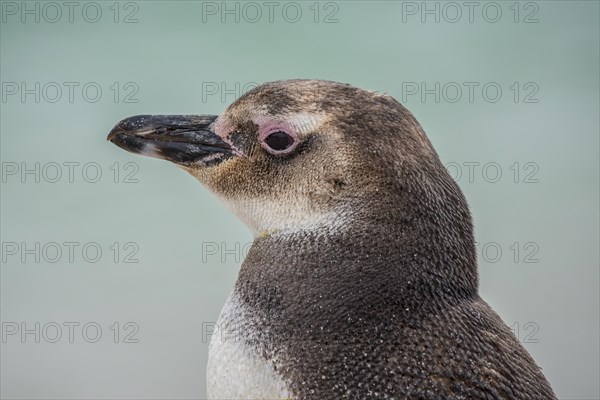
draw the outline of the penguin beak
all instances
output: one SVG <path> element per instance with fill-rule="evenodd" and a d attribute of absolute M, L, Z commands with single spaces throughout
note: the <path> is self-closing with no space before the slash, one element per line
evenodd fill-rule
<path fill-rule="evenodd" d="M 138 115 L 121 120 L 112 130 L 106 139 L 129 152 L 167 160 L 178 164 L 187 166 L 194 164 L 214 165 L 219 163 L 233 155 L 232 148 L 210 129 L 212 124 L 218 116 L 206 115 Z"/>

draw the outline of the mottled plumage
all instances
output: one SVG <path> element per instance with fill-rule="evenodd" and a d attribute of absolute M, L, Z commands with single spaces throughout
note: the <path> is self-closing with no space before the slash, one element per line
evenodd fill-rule
<path fill-rule="evenodd" d="M 391 97 L 328 81 L 296 80 L 267 83 L 243 95 L 218 118 L 167 117 L 132 117 L 136 123 L 120 122 L 108 138 L 128 150 L 174 161 L 200 180 L 223 201 L 250 227 L 256 237 L 219 321 L 221 332 L 212 339 L 209 358 L 208 378 L 209 398 L 387 399 L 555 399 L 552 389 L 531 357 L 493 310 L 479 297 L 476 258 L 471 217 L 464 196 L 439 159 L 416 118 Z M 290 146 L 280 152 L 268 147 L 267 138 L 274 132 L 283 132 L 274 144 Z M 189 118 L 193 139 L 181 126 L 181 119 Z"/>

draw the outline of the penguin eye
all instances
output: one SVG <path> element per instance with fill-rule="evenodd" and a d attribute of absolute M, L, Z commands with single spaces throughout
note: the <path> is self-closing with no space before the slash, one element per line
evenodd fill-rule
<path fill-rule="evenodd" d="M 271 151 L 276 154 L 287 153 L 294 149 L 293 148 L 296 142 L 294 137 L 282 131 L 275 131 L 267 136 L 263 141 L 267 148 L 267 150 L 273 150 Z"/>

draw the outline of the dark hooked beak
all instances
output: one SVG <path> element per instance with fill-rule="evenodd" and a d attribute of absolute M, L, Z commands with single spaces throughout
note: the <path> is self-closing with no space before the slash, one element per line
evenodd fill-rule
<path fill-rule="evenodd" d="M 163 159 L 186 166 L 196 163 L 204 165 L 212 165 L 217 164 L 233 155 L 231 147 L 210 129 L 217 116 L 207 115 L 139 115 L 124 119 L 117 124 L 108 135 L 107 140 L 130 152 Z"/>

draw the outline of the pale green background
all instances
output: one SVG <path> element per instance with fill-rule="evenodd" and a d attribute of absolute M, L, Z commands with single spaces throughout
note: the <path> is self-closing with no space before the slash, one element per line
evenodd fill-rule
<path fill-rule="evenodd" d="M 1 103 L 1 158 L 3 163 L 98 162 L 104 175 L 98 184 L 83 181 L 80 168 L 72 184 L 65 175 L 58 184 L 8 177 L 1 194 L 2 242 L 98 242 L 105 253 L 97 264 L 63 258 L 55 264 L 9 257 L 1 268 L 1 322 L 33 323 L 98 322 L 105 332 L 98 344 L 86 343 L 77 329 L 74 344 L 64 337 L 57 343 L 35 343 L 31 334 L 23 344 L 16 335 L 1 344 L 1 394 L 3 398 L 137 398 L 204 398 L 207 343 L 202 342 L 202 323 L 214 321 L 234 283 L 240 262 L 233 256 L 207 256 L 203 263 L 202 243 L 225 243 L 229 249 L 252 241 L 248 230 L 190 176 L 165 162 L 133 156 L 104 141 L 107 133 L 120 118 L 143 113 L 220 113 L 236 95 L 202 97 L 203 82 L 239 84 L 305 77 L 336 80 L 402 97 L 402 82 L 497 82 L 504 89 L 500 102 L 485 102 L 478 91 L 473 104 L 464 99 L 455 103 L 412 97 L 405 103 L 423 125 L 444 162 L 498 162 L 504 175 L 498 183 L 486 183 L 479 168 L 473 184 L 463 175 L 459 182 L 473 211 L 478 242 L 496 242 L 504 249 L 501 259 L 493 264 L 480 257 L 481 293 L 510 326 L 519 322 L 521 341 L 526 337 L 525 324 L 540 328 L 534 336 L 538 343 L 525 343 L 562 399 L 599 399 L 599 7 L 596 1 L 540 1 L 535 23 L 514 23 L 510 3 L 501 3 L 503 15 L 499 23 L 487 23 L 476 9 L 474 22 L 434 22 L 430 15 L 424 24 L 415 15 L 402 22 L 402 2 L 338 2 L 337 23 L 314 23 L 310 2 L 302 2 L 303 18 L 295 25 L 284 20 L 279 6 L 272 24 L 264 16 L 258 23 L 221 21 L 218 15 L 202 20 L 202 2 L 138 1 L 137 24 L 114 23 L 110 2 L 100 2 L 104 15 L 95 25 L 82 19 L 80 5 L 71 24 L 66 15 L 57 23 L 22 21 L 11 15 L 1 25 L 1 82 L 41 82 L 98 82 L 104 93 L 96 104 L 82 100 L 80 88 L 71 104 L 65 91 L 57 103 L 13 96 Z M 133 241 L 139 245 L 138 264 L 114 263 L 108 245 Z M 508 86 L 513 82 L 536 82 L 538 103 L 513 102 Z M 138 344 L 113 343 L 110 324 L 136 322 Z M 137 183 L 114 183 L 110 164 L 131 162 L 138 164 Z M 109 87 L 114 82 L 138 84 L 137 103 L 114 102 Z M 515 263 L 509 245 L 536 242 L 538 264 Z M 514 183 L 510 164 L 536 162 L 538 183 Z"/>

